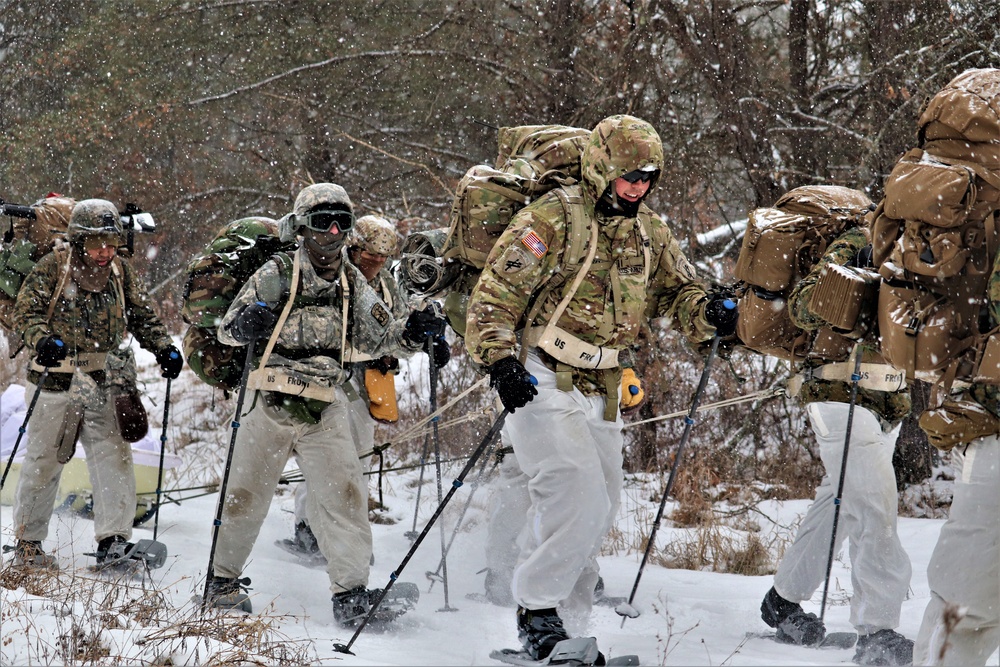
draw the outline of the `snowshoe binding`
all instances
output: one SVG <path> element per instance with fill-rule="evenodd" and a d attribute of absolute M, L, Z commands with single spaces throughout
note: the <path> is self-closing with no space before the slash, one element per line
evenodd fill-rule
<path fill-rule="evenodd" d="M 309 567 L 323 567 L 327 566 L 327 560 L 319 548 L 317 539 L 308 524 L 304 521 L 300 521 L 296 524 L 293 538 L 278 540 L 274 544 L 294 555 L 305 565 Z"/>
<path fill-rule="evenodd" d="M 416 584 L 405 582 L 396 582 L 387 590 L 379 588 L 367 589 L 363 586 L 358 586 L 348 591 L 336 594 L 332 597 L 334 619 L 344 628 L 355 628 L 367 617 L 374 606 L 378 606 L 367 623 L 374 626 L 385 625 L 395 620 L 414 607 L 419 598 L 419 589 Z"/>
<path fill-rule="evenodd" d="M 118 535 L 114 535 L 101 540 L 96 551 L 85 554 L 96 558 L 97 564 L 90 569 L 100 571 L 112 568 L 123 570 L 134 569 L 145 566 L 151 569 L 157 569 L 164 565 L 168 553 L 165 544 L 154 540 L 143 539 L 134 543 L 126 541 L 124 537 Z"/>
<path fill-rule="evenodd" d="M 535 658 L 527 650 L 507 649 L 492 651 L 490 657 L 504 663 L 526 667 L 543 667 L 549 665 L 557 665 L 569 667 L 579 667 L 592 665 L 625 666 L 640 665 L 638 655 L 627 655 L 607 658 L 599 651 L 595 637 L 577 637 L 562 640 L 556 643 L 545 657 Z"/>
<path fill-rule="evenodd" d="M 251 582 L 250 578 L 234 578 L 220 577 L 213 574 L 210 578 L 207 589 L 206 606 L 226 610 L 230 609 L 252 613 L 252 603 L 245 591 L 251 590 L 248 587 Z"/>
<path fill-rule="evenodd" d="M 887 666 L 908 665 L 912 664 L 913 641 L 890 629 L 884 629 L 858 638 L 856 653 L 852 661 L 859 665 L 880 665 Z"/>
<path fill-rule="evenodd" d="M 13 552 L 14 556 L 10 565 L 23 568 L 46 569 L 58 569 L 58 565 L 54 556 L 44 553 L 41 541 L 31 540 L 19 540 L 15 546 L 3 545 L 3 553 Z"/>

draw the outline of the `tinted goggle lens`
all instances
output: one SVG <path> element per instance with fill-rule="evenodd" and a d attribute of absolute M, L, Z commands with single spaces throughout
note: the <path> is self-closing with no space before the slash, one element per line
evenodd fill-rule
<path fill-rule="evenodd" d="M 335 228 L 342 232 L 347 232 L 353 227 L 354 221 L 354 217 L 352 213 L 348 211 L 337 210 L 337 211 L 321 210 L 308 213 L 303 216 L 306 227 L 314 231 L 322 233 L 327 233 Z"/>
<path fill-rule="evenodd" d="M 656 171 L 633 170 L 620 177 L 630 183 L 635 183 L 640 181 L 644 182 L 650 182 L 653 177 L 656 173 Z"/>

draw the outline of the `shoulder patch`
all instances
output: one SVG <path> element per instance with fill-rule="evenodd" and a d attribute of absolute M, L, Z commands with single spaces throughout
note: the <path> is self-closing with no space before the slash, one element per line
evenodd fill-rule
<path fill-rule="evenodd" d="M 534 230 L 528 230 L 528 232 L 522 237 L 521 242 L 535 257 L 539 259 L 543 257 L 547 251 L 547 246 L 537 234 Z"/>

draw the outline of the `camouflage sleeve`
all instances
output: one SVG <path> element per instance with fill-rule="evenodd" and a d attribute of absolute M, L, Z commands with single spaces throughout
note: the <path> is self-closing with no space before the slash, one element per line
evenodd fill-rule
<path fill-rule="evenodd" d="M 385 280 L 386 286 L 391 296 L 393 321 L 390 325 L 384 344 L 373 356 L 392 356 L 398 358 L 408 358 L 421 349 L 421 346 L 415 346 L 406 341 L 402 335 L 409 315 L 412 309 L 405 294 L 389 271 L 382 269 L 381 274 Z"/>
<path fill-rule="evenodd" d="M 17 296 L 13 318 L 14 328 L 22 337 L 27 346 L 33 350 L 41 339 L 53 333 L 46 316 L 55 289 L 59 267 L 54 252 L 42 258 L 28 273 Z"/>
<path fill-rule="evenodd" d="M 122 259 L 121 264 L 128 328 L 143 348 L 156 353 L 172 345 L 173 341 L 168 332 L 153 309 L 151 299 L 145 286 L 136 273 L 135 269 L 126 261 Z"/>
<path fill-rule="evenodd" d="M 842 234 L 830 244 L 823 256 L 812 268 L 807 275 L 798 282 L 788 297 L 789 317 L 796 326 L 807 331 L 813 331 L 825 326 L 826 322 L 817 316 L 808 308 L 813 291 L 825 267 L 831 264 L 843 266 L 851 262 L 868 242 L 863 231 L 859 228 L 853 228 Z"/>
<path fill-rule="evenodd" d="M 468 307 L 466 338 L 467 349 L 475 362 L 489 366 L 501 358 L 516 354 L 517 342 L 515 332 L 533 297 L 549 276 L 556 272 L 565 242 L 566 221 L 557 199 L 558 213 L 553 207 L 551 215 L 545 207 L 531 206 L 519 211 L 490 252 L 483 271 L 470 296 Z"/>
<path fill-rule="evenodd" d="M 705 284 L 699 277 L 666 224 L 657 216 L 652 216 L 652 242 L 655 262 L 647 293 L 646 309 L 648 318 L 669 318 L 673 327 L 693 342 L 700 342 L 711 338 L 716 331 L 704 316 L 707 293 Z"/>
<path fill-rule="evenodd" d="M 237 295 L 220 321 L 217 330 L 217 339 L 225 345 L 234 346 L 241 346 L 245 344 L 237 341 L 228 333 L 228 328 L 245 306 L 258 301 L 265 303 L 274 311 L 281 304 L 283 289 L 283 280 L 278 262 L 272 259 L 265 262 L 242 287 Z M 340 317 L 334 318 L 339 337 L 340 326 Z M 330 326 L 335 326 L 333 321 Z"/>

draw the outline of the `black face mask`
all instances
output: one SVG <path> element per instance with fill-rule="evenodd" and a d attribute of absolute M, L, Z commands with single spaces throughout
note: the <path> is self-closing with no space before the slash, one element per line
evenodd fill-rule
<path fill-rule="evenodd" d="M 605 216 L 622 216 L 630 218 L 636 217 L 640 205 L 645 198 L 632 202 L 618 198 L 613 191 L 613 185 L 609 185 L 602 196 L 598 201 L 595 206 L 596 211 Z"/>

